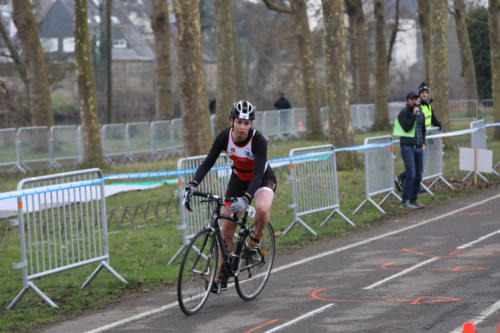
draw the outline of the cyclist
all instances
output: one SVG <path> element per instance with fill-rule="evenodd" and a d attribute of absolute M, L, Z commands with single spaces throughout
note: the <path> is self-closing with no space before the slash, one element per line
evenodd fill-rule
<path fill-rule="evenodd" d="M 270 212 L 276 188 L 276 178 L 272 169 L 267 160 L 267 141 L 261 133 L 251 127 L 255 116 L 255 106 L 244 99 L 232 104 L 230 111 L 230 126 L 219 133 L 215 139 L 209 153 L 196 172 L 192 181 L 186 185 L 186 200 L 189 201 L 194 190 L 214 164 L 223 150 L 232 161 L 232 172 L 227 187 L 225 196 L 238 198 L 228 207 L 223 207 L 222 213 L 226 215 L 243 212 L 254 199 L 255 212 L 255 225 L 254 232 L 250 237 L 249 248 L 252 249 L 259 244 L 265 228 L 270 219 Z M 236 229 L 236 224 L 228 220 L 222 220 L 222 236 L 229 252 L 233 249 L 233 239 Z M 213 291 L 217 292 L 221 288 L 227 288 L 227 276 L 220 274 L 213 285 Z"/>

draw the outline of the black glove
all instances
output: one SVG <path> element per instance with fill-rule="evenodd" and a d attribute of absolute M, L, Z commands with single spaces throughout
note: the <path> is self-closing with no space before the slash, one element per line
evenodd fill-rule
<path fill-rule="evenodd" d="M 247 195 L 243 195 L 243 196 L 236 198 L 236 200 L 230 204 L 230 210 L 231 214 L 234 214 L 239 212 L 242 211 L 247 208 L 250 203 L 250 200 L 248 196 Z"/>
<path fill-rule="evenodd" d="M 187 209 L 191 212 L 193 211 L 190 206 L 190 202 L 196 187 L 196 184 L 193 182 L 189 182 L 185 188 L 184 204 Z"/>

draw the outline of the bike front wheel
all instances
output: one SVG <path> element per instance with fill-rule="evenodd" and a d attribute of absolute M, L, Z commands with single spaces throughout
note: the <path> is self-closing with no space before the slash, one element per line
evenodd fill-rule
<path fill-rule="evenodd" d="M 275 240 L 273 228 L 269 222 L 264 230 L 264 234 L 259 245 L 256 246 L 252 252 L 248 247 L 249 238 L 247 237 L 241 256 L 237 275 L 235 278 L 235 286 L 238 294 L 242 299 L 247 301 L 255 299 L 264 288 L 269 278 L 272 269 L 275 253 Z M 249 230 L 253 233 L 253 225 Z"/>
<path fill-rule="evenodd" d="M 191 241 L 184 254 L 181 264 L 178 278 L 177 293 L 179 305 L 182 311 L 187 315 L 191 315 L 195 314 L 202 308 L 208 297 L 212 286 L 217 269 L 218 255 L 218 251 L 216 237 L 212 234 L 212 230 L 207 228 L 197 233 Z"/>

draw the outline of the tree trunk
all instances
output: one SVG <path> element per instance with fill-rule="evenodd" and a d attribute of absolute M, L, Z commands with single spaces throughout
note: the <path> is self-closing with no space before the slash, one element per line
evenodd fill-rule
<path fill-rule="evenodd" d="M 500 26 L 499 22 L 500 18 L 500 0 L 489 0 L 489 6 L 488 13 L 491 60 L 492 82 L 492 91 L 494 114 L 494 122 L 500 122 Z M 494 132 L 494 140 L 500 140 L 500 127 L 496 126 Z"/>
<path fill-rule="evenodd" d="M 376 23 L 375 60 L 376 65 L 375 76 L 375 84 L 376 88 L 375 97 L 375 110 L 374 123 L 371 130 L 382 130 L 390 128 L 387 103 L 387 75 L 388 77 L 387 64 L 386 37 L 385 14 L 384 0 L 374 0 L 374 11 Z"/>
<path fill-rule="evenodd" d="M 155 120 L 165 120 L 172 119 L 174 115 L 173 109 L 172 86 L 172 72 L 170 60 L 170 27 L 168 7 L 165 0 L 153 0 L 153 6 L 151 16 L 152 28 L 154 33 L 155 57 Z"/>
<path fill-rule="evenodd" d="M 356 45 L 355 26 L 356 25 L 354 17 L 352 11 L 349 9 L 348 2 L 346 1 L 349 26 L 348 29 L 349 53 L 350 63 L 348 63 L 347 70 L 351 73 L 352 81 L 352 87 L 350 95 L 353 104 L 359 104 L 360 102 L 358 70 L 358 53 L 356 49 Z"/>
<path fill-rule="evenodd" d="M 212 138 L 209 119 L 208 102 L 203 71 L 200 20 L 198 5 L 198 0 L 174 0 L 174 4 L 177 27 L 177 57 L 178 89 L 180 97 L 182 114 L 183 128 L 184 147 L 186 155 L 190 156 L 203 154 L 207 154 L 211 144 Z"/>
<path fill-rule="evenodd" d="M 418 13 L 419 23 L 421 31 L 423 43 L 423 47 L 425 66 L 425 80 L 431 87 L 433 86 L 431 81 L 430 72 L 431 51 L 430 42 L 430 22 L 429 18 L 430 12 L 430 0 L 418 0 Z"/>
<path fill-rule="evenodd" d="M 237 100 L 248 99 L 248 86 L 245 74 L 244 74 L 242 58 L 241 53 L 241 48 L 235 27 L 233 22 L 233 37 L 234 59 L 234 63 L 235 69 L 234 67 L 235 83 L 235 99 Z"/>
<path fill-rule="evenodd" d="M 75 45 L 75 57 L 77 77 L 78 91 L 83 144 L 83 165 L 87 167 L 100 167 L 105 165 L 103 155 L 100 136 L 95 93 L 91 60 L 91 52 L 89 39 L 87 19 L 88 17 L 87 0 L 74 0 L 74 10 L 73 21 Z"/>
<path fill-rule="evenodd" d="M 389 43 L 389 48 L 387 54 L 387 62 L 389 68 L 392 58 L 393 48 L 396 40 L 397 34 L 399 30 L 399 20 L 400 14 L 399 7 L 400 1 L 396 0 L 395 7 L 395 12 L 393 30 L 392 28 L 391 37 Z"/>
<path fill-rule="evenodd" d="M 434 101 L 433 105 L 433 109 L 437 113 L 437 117 L 440 121 L 442 125 L 443 131 L 450 131 L 449 110 L 449 98 L 448 75 L 448 53 L 447 30 L 447 19 L 448 9 L 446 1 L 438 0 L 432 0 L 431 5 L 431 55 L 430 70 Z M 451 146 L 449 142 L 447 146 Z"/>
<path fill-rule="evenodd" d="M 458 38 L 460 53 L 466 88 L 466 99 L 478 100 L 477 84 L 474 63 L 470 42 L 466 22 L 466 17 L 465 4 L 464 0 L 454 0 L 454 10 L 456 25 L 456 30 Z"/>
<path fill-rule="evenodd" d="M 355 43 L 357 71 L 356 75 L 357 77 L 357 100 L 362 104 L 367 104 L 371 102 L 370 89 L 370 72 L 368 50 L 368 46 L 366 34 L 366 27 L 365 18 L 362 1 L 360 0 L 346 0 L 349 15 L 349 11 L 353 17 L 355 38 L 353 42 Z"/>
<path fill-rule="evenodd" d="M 112 45 L 111 20 L 112 4 L 112 0 L 106 0 L 105 9 L 105 17 L 106 19 L 105 24 L 106 46 L 105 61 L 106 89 L 106 107 L 107 123 L 111 123 L 114 121 L 113 98 L 112 75 Z"/>
<path fill-rule="evenodd" d="M 301 59 L 302 75 L 306 105 L 306 112 L 307 134 L 307 138 L 319 138 L 323 136 L 321 123 L 320 110 L 318 103 L 317 90 L 317 84 L 315 76 L 314 61 L 314 56 L 312 50 L 311 36 L 307 13 L 307 6 L 305 0 L 294 0 L 294 14 L 296 28 L 295 32 L 298 44 L 298 47 Z"/>
<path fill-rule="evenodd" d="M 326 75 L 325 80 L 327 105 L 329 109 L 328 118 L 329 132 L 330 142 L 336 147 L 352 146 L 354 142 L 354 134 L 350 114 L 347 82 L 346 77 L 346 53 L 344 23 L 344 17 L 343 0 L 322 0 L 322 4 L 325 32 L 324 30 L 325 50 L 325 61 Z M 354 164 L 356 157 L 354 152 L 348 152 L 344 155 L 346 166 Z"/>
<path fill-rule="evenodd" d="M 51 101 L 50 86 L 46 70 L 46 66 L 37 26 L 29 0 L 19 0 L 17 1 L 12 1 L 13 7 L 13 18 L 18 31 L 18 35 L 22 46 L 25 65 L 27 72 L 29 91 L 31 118 L 32 126 L 51 126 L 54 124 L 53 115 L 51 107 Z"/>
<path fill-rule="evenodd" d="M 298 47 L 301 59 L 302 77 L 306 102 L 306 112 L 307 134 L 307 138 L 318 138 L 322 136 L 321 117 L 318 101 L 317 90 L 318 86 L 315 78 L 314 57 L 312 50 L 311 36 L 307 13 L 307 6 L 305 0 L 290 0 L 292 7 L 281 7 L 274 4 L 269 0 L 263 0 L 267 7 L 272 10 L 289 14 L 293 14 L 296 26 L 295 33 L 297 39 Z"/>
<path fill-rule="evenodd" d="M 218 133 L 228 126 L 229 113 L 228 112 L 235 98 L 235 67 L 234 31 L 233 26 L 231 2 L 226 0 L 214 0 L 216 23 L 216 38 L 217 60 L 217 81 L 216 104 L 216 121 L 215 132 Z"/>

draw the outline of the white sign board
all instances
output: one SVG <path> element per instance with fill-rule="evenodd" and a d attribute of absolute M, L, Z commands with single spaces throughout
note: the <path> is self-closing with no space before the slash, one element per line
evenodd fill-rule
<path fill-rule="evenodd" d="M 493 154 L 492 150 L 482 149 L 477 149 L 477 172 L 492 173 L 493 171 Z M 474 171 L 474 148 L 460 148 L 460 153 L 459 170 L 466 171 Z"/>

